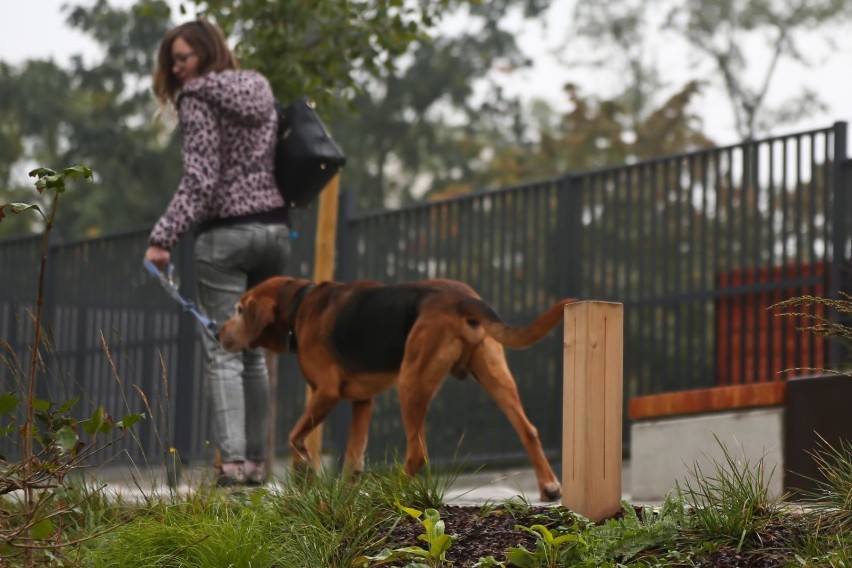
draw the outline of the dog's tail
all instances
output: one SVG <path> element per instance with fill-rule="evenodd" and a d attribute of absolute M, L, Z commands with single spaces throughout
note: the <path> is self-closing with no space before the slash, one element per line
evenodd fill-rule
<path fill-rule="evenodd" d="M 467 298 L 460 303 L 460 310 L 468 320 L 468 324 L 474 327 L 481 324 L 487 334 L 507 348 L 516 349 L 525 349 L 542 338 L 564 319 L 564 306 L 571 303 L 576 302 L 576 298 L 568 298 L 560 300 L 530 323 L 524 326 L 513 326 L 505 322 L 496 312 L 493 308 L 481 300 L 473 298 Z"/>

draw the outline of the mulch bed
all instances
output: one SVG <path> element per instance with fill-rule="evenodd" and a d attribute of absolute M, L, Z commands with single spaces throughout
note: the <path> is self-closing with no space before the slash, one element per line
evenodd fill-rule
<path fill-rule="evenodd" d="M 453 535 L 455 539 L 446 556 L 454 567 L 471 567 L 482 557 L 493 556 L 496 560 L 505 562 L 505 550 L 522 545 L 529 551 L 535 551 L 535 537 L 528 532 L 517 529 L 517 525 L 528 527 L 539 523 L 551 529 L 565 523 L 565 518 L 556 507 L 536 506 L 519 508 L 511 511 L 499 506 L 484 513 L 482 507 L 472 506 L 445 506 L 437 510 L 445 524 L 445 533 Z M 785 566 L 784 555 L 779 553 L 778 547 L 792 531 L 782 520 L 769 525 L 747 552 L 738 553 L 732 548 L 723 548 L 708 554 L 705 558 L 695 559 L 699 566 L 728 568 L 733 567 L 766 568 Z M 393 529 L 385 546 L 394 549 L 404 546 L 415 546 L 426 547 L 426 543 L 416 538 L 424 532 L 422 525 L 416 519 L 406 518 Z"/>

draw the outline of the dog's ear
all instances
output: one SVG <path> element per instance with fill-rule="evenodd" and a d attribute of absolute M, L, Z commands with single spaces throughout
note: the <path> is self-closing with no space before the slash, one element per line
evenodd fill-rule
<path fill-rule="evenodd" d="M 275 313 L 275 302 L 272 298 L 261 296 L 255 296 L 248 299 L 243 306 L 243 319 L 245 330 L 250 344 L 254 347 L 266 327 L 274 321 Z"/>

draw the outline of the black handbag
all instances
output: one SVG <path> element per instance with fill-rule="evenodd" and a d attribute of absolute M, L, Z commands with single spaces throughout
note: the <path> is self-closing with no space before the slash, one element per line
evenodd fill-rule
<path fill-rule="evenodd" d="M 345 164 L 346 158 L 342 151 L 333 139 L 317 113 L 315 102 L 307 97 L 303 97 L 284 107 L 277 100 L 275 105 L 279 120 L 278 135 L 275 153 L 275 177 L 277 185 L 288 207 L 295 208 L 305 207 L 311 204 L 323 189 Z"/>

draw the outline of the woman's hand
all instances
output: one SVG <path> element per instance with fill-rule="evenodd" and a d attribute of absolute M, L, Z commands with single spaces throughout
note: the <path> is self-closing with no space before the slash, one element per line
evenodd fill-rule
<path fill-rule="evenodd" d="M 165 270 L 168 266 L 170 262 L 170 251 L 155 245 L 151 245 L 146 250 L 144 260 L 150 261 L 161 270 Z"/>

